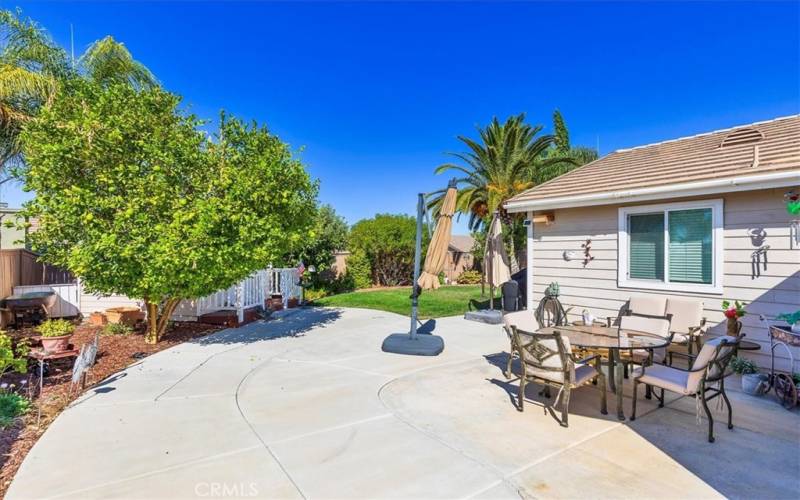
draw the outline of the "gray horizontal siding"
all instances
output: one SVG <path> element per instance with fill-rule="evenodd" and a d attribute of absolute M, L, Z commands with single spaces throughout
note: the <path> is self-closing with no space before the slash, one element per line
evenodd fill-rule
<path fill-rule="evenodd" d="M 762 345 L 762 351 L 746 354 L 762 366 L 769 366 L 769 341 L 767 331 L 758 319 L 759 312 L 771 316 L 800 309 L 800 249 L 791 248 L 789 226 L 791 218 L 785 209 L 782 197 L 786 189 L 778 189 L 728 194 L 724 196 L 724 294 L 671 293 L 617 287 L 617 240 L 618 206 L 609 206 L 555 210 L 555 222 L 550 225 L 536 224 L 534 231 L 533 256 L 533 288 L 535 301 L 540 300 L 548 284 L 556 280 L 560 284 L 561 300 L 570 311 L 570 319 L 579 319 L 584 308 L 599 317 L 615 315 L 631 294 L 654 294 L 671 296 L 694 296 L 702 299 L 712 335 L 724 334 L 725 320 L 720 307 L 723 299 L 747 301 L 749 315 L 743 319 L 745 337 Z M 747 231 L 758 226 L 766 231 L 765 244 L 770 246 L 767 267 L 758 278 L 752 276 L 751 255 L 755 247 Z M 591 238 L 591 254 L 595 259 L 583 267 L 581 244 Z M 789 368 L 784 350 L 775 350 L 781 367 Z M 794 371 L 800 371 L 800 348 L 792 350 L 795 360 Z M 576 252 L 576 259 L 568 262 L 562 258 L 565 250 Z"/>

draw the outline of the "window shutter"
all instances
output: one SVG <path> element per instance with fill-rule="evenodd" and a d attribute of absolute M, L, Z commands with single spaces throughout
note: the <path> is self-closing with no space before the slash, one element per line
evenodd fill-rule
<path fill-rule="evenodd" d="M 629 278 L 634 279 L 657 280 L 664 281 L 664 213 L 654 214 L 633 214 L 628 217 L 628 229 L 630 245 L 629 250 Z"/>
<path fill-rule="evenodd" d="M 669 281 L 674 282 L 712 284 L 712 209 L 695 209 L 693 210 L 669 211 L 668 216 L 669 240 Z"/>

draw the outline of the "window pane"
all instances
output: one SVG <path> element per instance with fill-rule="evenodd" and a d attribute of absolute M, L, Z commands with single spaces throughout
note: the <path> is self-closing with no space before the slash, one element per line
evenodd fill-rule
<path fill-rule="evenodd" d="M 664 280 L 664 213 L 644 214 L 630 215 L 628 221 L 628 230 L 630 243 L 629 254 L 629 275 L 630 279 Z"/>
<path fill-rule="evenodd" d="M 701 209 L 674 211 L 668 212 L 669 244 L 669 280 L 673 282 L 712 284 L 712 209 Z"/>

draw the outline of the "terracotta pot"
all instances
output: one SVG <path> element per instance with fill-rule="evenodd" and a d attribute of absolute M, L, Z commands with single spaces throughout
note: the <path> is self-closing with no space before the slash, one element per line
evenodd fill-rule
<path fill-rule="evenodd" d="M 89 323 L 94 326 L 105 326 L 108 322 L 106 315 L 100 312 L 93 312 L 89 317 Z"/>
<path fill-rule="evenodd" d="M 56 337 L 41 337 L 41 340 L 43 348 L 46 353 L 57 353 L 65 351 L 69 349 L 69 341 L 73 335 L 71 334 L 69 335 L 60 336 Z"/>
<path fill-rule="evenodd" d="M 145 316 L 144 312 L 135 307 L 118 307 L 114 308 L 110 308 L 105 311 L 105 314 L 109 323 L 117 324 L 121 323 L 130 326 L 135 326 L 137 322 L 144 320 Z"/>
<path fill-rule="evenodd" d="M 299 300 L 296 298 L 290 298 L 288 301 L 288 308 L 294 308 L 298 307 L 299 303 Z"/>

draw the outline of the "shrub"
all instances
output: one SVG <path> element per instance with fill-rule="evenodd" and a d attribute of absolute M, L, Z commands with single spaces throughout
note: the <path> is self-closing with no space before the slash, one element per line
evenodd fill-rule
<path fill-rule="evenodd" d="M 758 373 L 758 368 L 756 364 L 752 361 L 748 359 L 740 357 L 736 357 L 732 359 L 730 365 L 732 370 L 736 373 L 744 375 L 745 374 L 753 374 Z"/>
<path fill-rule="evenodd" d="M 414 217 L 403 215 L 377 214 L 374 218 L 361 220 L 352 227 L 349 239 L 349 250 L 353 253 L 348 260 L 346 267 L 350 268 L 353 257 L 356 253 L 361 253 L 368 259 L 371 273 L 369 281 L 379 285 L 388 286 L 410 284 L 413 274 L 416 228 L 416 221 Z M 362 288 L 367 285 L 356 283 L 357 288 Z M 427 234 L 422 235 L 427 239 Z"/>
<path fill-rule="evenodd" d="M 54 320 L 45 320 L 37 329 L 42 337 L 58 337 L 67 335 L 71 335 L 74 331 L 75 327 L 73 323 L 67 320 L 61 319 Z"/>
<path fill-rule="evenodd" d="M 306 289 L 304 292 L 304 298 L 306 302 L 312 302 L 316 300 L 327 296 L 328 294 L 327 290 L 323 289 Z"/>
<path fill-rule="evenodd" d="M 12 425 L 17 417 L 21 416 L 29 410 L 30 406 L 30 401 L 19 394 L 9 392 L 0 394 L 0 428 L 6 428 Z"/>
<path fill-rule="evenodd" d="M 345 280 L 348 280 L 354 289 L 367 288 L 372 286 L 372 275 L 370 262 L 366 255 L 360 251 L 355 251 L 347 258 Z"/>
<path fill-rule="evenodd" d="M 28 346 L 24 343 L 18 343 L 15 347 L 11 339 L 4 331 L 0 330 L 0 377 L 11 369 L 20 373 L 25 373 L 27 370 L 27 362 Z"/>
<path fill-rule="evenodd" d="M 132 327 L 126 324 L 122 323 L 109 323 L 104 326 L 102 333 L 105 335 L 130 335 L 133 331 Z"/>
<path fill-rule="evenodd" d="M 458 284 L 481 284 L 481 272 L 474 270 L 469 270 L 461 273 L 456 280 Z"/>

